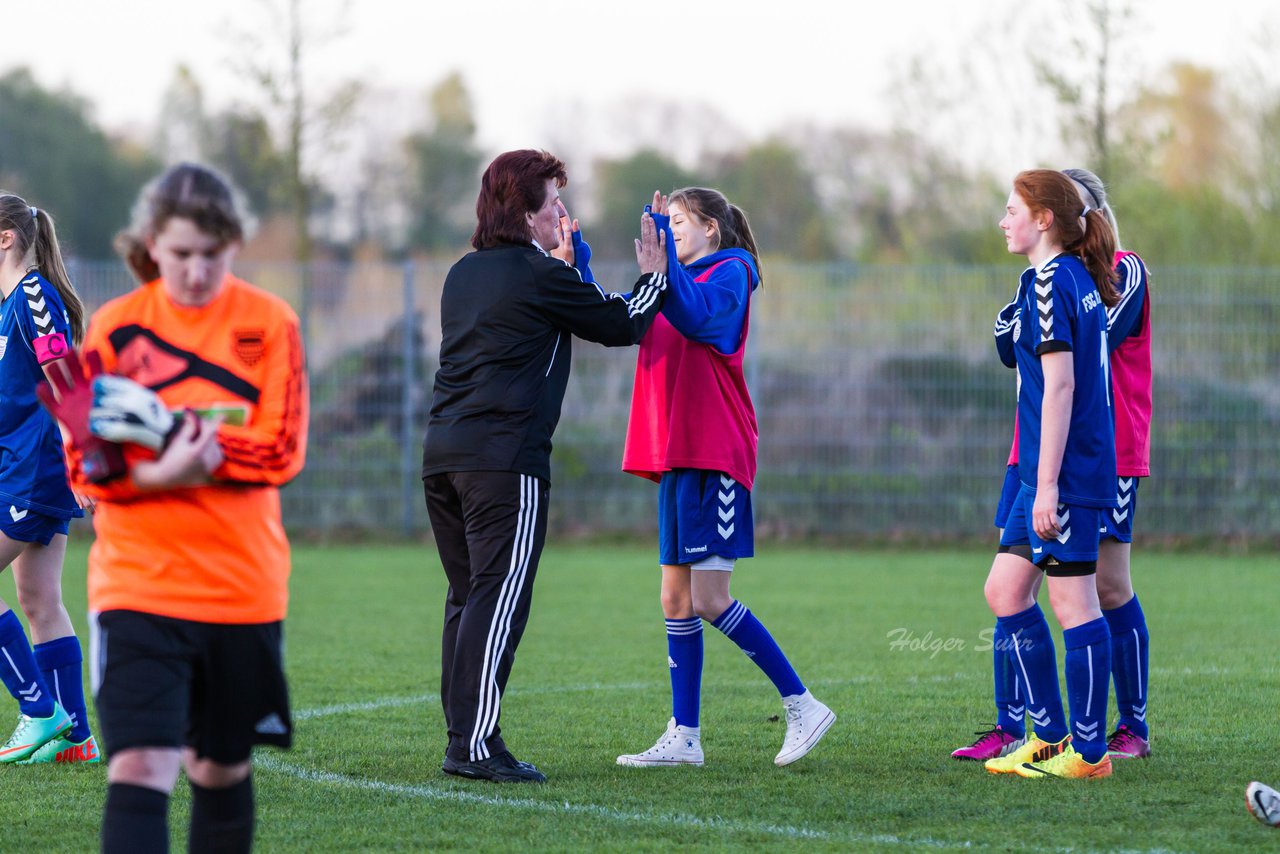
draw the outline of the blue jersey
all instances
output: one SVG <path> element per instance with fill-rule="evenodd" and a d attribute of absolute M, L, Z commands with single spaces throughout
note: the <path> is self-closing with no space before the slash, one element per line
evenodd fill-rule
<path fill-rule="evenodd" d="M 998 349 L 1007 366 L 1011 355 L 1018 370 L 1019 469 L 1021 481 L 1032 490 L 1036 488 L 1041 439 L 1041 411 L 1045 383 L 1040 356 L 1053 352 L 1071 352 L 1075 385 L 1067 440 L 1058 480 L 1060 503 L 1103 508 L 1116 507 L 1116 451 L 1111 397 L 1106 308 L 1090 275 L 1078 257 L 1061 254 L 1039 269 L 1024 270 L 1019 287 L 1018 323 L 1011 354 L 1004 347 Z"/>
<path fill-rule="evenodd" d="M 0 304 L 0 512 L 7 512 L 17 520 L 28 510 L 60 519 L 82 516 L 68 484 L 59 427 L 36 397 L 36 387 L 44 378 L 40 360 L 48 362 L 68 353 L 71 337 L 65 307 L 55 288 L 38 273 L 29 273 Z"/>

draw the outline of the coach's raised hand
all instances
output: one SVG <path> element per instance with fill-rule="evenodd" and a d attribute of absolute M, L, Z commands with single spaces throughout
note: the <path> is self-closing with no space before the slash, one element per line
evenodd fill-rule
<path fill-rule="evenodd" d="M 657 228 L 654 220 L 650 213 L 646 212 L 641 216 L 641 237 L 635 241 L 636 257 L 641 273 L 667 273 L 667 259 L 665 231 Z"/>

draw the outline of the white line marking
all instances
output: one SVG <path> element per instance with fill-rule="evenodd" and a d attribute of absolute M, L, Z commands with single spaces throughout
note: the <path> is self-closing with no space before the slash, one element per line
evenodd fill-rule
<path fill-rule="evenodd" d="M 527 798 L 507 798 L 484 795 L 448 787 L 398 784 L 303 768 L 260 751 L 254 758 L 254 765 L 258 768 L 283 774 L 302 781 L 410 798 L 521 809 L 553 814 L 586 816 L 622 823 L 667 826 L 671 825 L 732 833 L 758 834 L 791 839 L 807 839 L 941 849 L 972 849 L 976 844 L 968 840 L 949 841 L 926 837 L 902 837 L 891 834 L 834 833 L 805 827 L 732 821 L 716 817 L 708 818 L 686 814 L 629 812 L 591 803 L 576 804 L 561 800 L 543 801 Z M 388 697 L 369 701 L 338 704 L 300 710 L 292 716 L 295 721 L 312 720 L 332 716 L 438 702 L 438 694 L 421 694 L 407 697 Z M 653 690 L 655 682 L 593 684 L 546 686 L 521 690 L 520 694 L 534 695 L 610 691 Z M 832 686 L 885 682 L 889 680 L 879 675 L 862 674 L 842 679 L 817 680 L 810 684 Z M 895 680 L 910 683 L 956 681 L 973 675 L 957 672 L 924 677 L 912 676 Z M 1021 850 L 1062 854 L 1078 850 L 1073 848 L 1043 847 L 1023 844 Z M 1222 674 L 1230 671 L 1214 667 L 1202 670 L 1183 669 L 1169 671 L 1182 674 Z M 1124 854 L 1164 854 L 1165 849 L 1132 849 Z M 718 686 L 724 688 L 738 687 L 735 683 Z"/>
<path fill-rule="evenodd" d="M 450 787 L 395 784 L 377 780 L 368 780 L 330 772 L 310 770 L 261 754 L 253 759 L 256 767 L 286 774 L 304 781 L 413 798 L 489 806 L 499 806 L 562 815 L 575 815 L 633 824 L 675 826 L 744 834 L 762 834 L 784 838 L 826 840 L 921 846 L 944 849 L 973 847 L 969 841 L 953 842 L 928 838 L 904 838 L 889 834 L 853 834 L 835 833 L 794 826 L 733 821 L 715 817 L 706 818 L 689 814 L 629 812 L 595 804 L 576 804 L 558 800 L 544 801 L 528 798 L 506 798 L 479 794 Z"/>

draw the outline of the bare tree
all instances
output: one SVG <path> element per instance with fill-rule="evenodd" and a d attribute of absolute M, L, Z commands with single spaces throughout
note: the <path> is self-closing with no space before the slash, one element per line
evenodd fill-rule
<path fill-rule="evenodd" d="M 235 69 L 255 86 L 265 98 L 283 132 L 289 177 L 288 195 L 295 228 L 295 259 L 306 264 L 312 256 L 311 220 L 315 188 L 309 167 L 319 148 L 336 145 L 340 130 L 347 121 L 363 88 L 356 80 L 337 83 L 322 97 L 310 73 L 313 56 L 345 35 L 344 19 L 349 4 L 345 0 L 331 5 L 325 23 L 315 23 L 304 15 L 301 0 L 258 0 L 259 9 L 266 21 L 265 26 L 246 26 L 233 31 Z M 307 13 L 315 16 L 316 3 L 307 6 Z"/>
<path fill-rule="evenodd" d="M 1088 140 L 1086 156 L 1100 174 L 1107 177 L 1113 173 L 1115 146 L 1111 120 L 1113 91 L 1117 70 L 1117 38 L 1134 16 L 1131 5 L 1125 0 L 1091 0 L 1080 7 L 1063 4 L 1062 20 L 1046 31 L 1064 31 L 1072 34 L 1060 42 L 1069 48 L 1068 55 L 1078 57 L 1086 72 L 1080 75 L 1075 64 L 1063 62 L 1063 52 L 1057 49 L 1044 53 L 1045 42 L 1039 39 L 1032 41 L 1030 58 L 1038 80 L 1047 87 L 1064 111 L 1061 125 L 1064 140 L 1082 136 Z"/>

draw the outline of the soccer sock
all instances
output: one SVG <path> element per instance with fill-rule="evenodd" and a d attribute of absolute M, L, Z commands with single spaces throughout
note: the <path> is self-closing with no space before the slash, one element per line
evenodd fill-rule
<path fill-rule="evenodd" d="M 14 698 L 18 700 L 21 713 L 34 718 L 46 718 L 54 713 L 54 700 L 35 661 L 33 654 L 22 626 L 11 608 L 0 615 L 0 679 Z"/>
<path fill-rule="evenodd" d="M 1148 630 L 1143 611 L 1136 595 L 1119 608 L 1103 611 L 1111 636 L 1111 672 L 1114 679 L 1119 717 L 1118 724 L 1124 725 L 1144 739 L 1149 736 L 1146 720 L 1148 675 Z"/>
<path fill-rule="evenodd" d="M 1007 629 L 997 620 L 993 641 L 994 698 L 997 711 L 996 723 L 1003 731 L 1021 739 L 1025 734 L 1025 716 L 1026 708 L 1019 678 L 1011 655 L 1012 639 Z"/>
<path fill-rule="evenodd" d="M 771 680 L 783 698 L 805 693 L 805 687 L 784 654 L 762 623 L 740 601 L 735 601 L 711 624 L 740 647 L 743 651 Z"/>
<path fill-rule="evenodd" d="M 1055 648 L 1048 624 L 1038 604 L 1011 616 L 997 618 L 997 623 L 1009 636 L 1009 656 L 1017 677 L 1025 688 L 1027 709 L 1038 738 L 1050 743 L 1057 743 L 1067 736 L 1066 720 L 1062 705 Z"/>
<path fill-rule="evenodd" d="M 1077 752 L 1087 761 L 1095 763 L 1102 759 L 1107 750 L 1105 725 L 1106 719 L 1111 657 L 1110 631 L 1105 620 L 1100 618 L 1064 631 L 1065 665 L 1068 699 L 1071 715 L 1072 744 Z"/>
<path fill-rule="evenodd" d="M 703 636 L 702 621 L 696 617 L 685 619 L 670 619 L 666 620 L 673 714 L 678 726 L 699 727 L 700 690 L 703 661 Z"/>
<path fill-rule="evenodd" d="M 189 854 L 248 854 L 252 849 L 255 821 L 255 801 L 251 775 L 239 783 L 226 788 L 210 789 L 191 783 L 192 802 L 189 832 Z"/>
<path fill-rule="evenodd" d="M 101 831 L 102 854 L 135 854 L 139 852 L 158 852 L 164 854 L 169 850 L 167 815 L 169 796 L 165 793 L 151 788 L 120 783 L 110 783 L 107 788 Z"/>
<path fill-rule="evenodd" d="M 36 645 L 34 649 L 34 659 L 54 697 L 72 717 L 73 727 L 68 736 L 69 741 L 80 743 L 89 737 L 90 731 L 83 687 L 81 646 L 76 635 L 71 635 Z"/>

